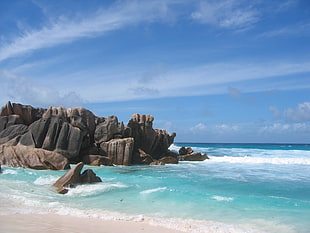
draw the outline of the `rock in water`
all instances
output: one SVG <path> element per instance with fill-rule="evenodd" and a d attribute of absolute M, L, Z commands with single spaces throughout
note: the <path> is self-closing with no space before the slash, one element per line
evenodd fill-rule
<path fill-rule="evenodd" d="M 173 142 L 176 135 L 174 132 L 170 135 L 164 130 L 157 129 L 153 129 L 153 123 L 154 117 L 150 115 L 145 115 L 133 114 L 127 126 L 131 130 L 127 130 L 131 133 L 129 134 L 134 138 L 135 144 L 135 151 L 138 151 L 138 149 L 142 149 L 146 153 L 150 155 L 155 159 L 159 159 L 163 154 L 167 152 L 169 147 Z M 138 160 L 141 158 L 135 158 Z"/>
<path fill-rule="evenodd" d="M 85 170 L 81 175 L 81 171 L 84 165 L 83 162 L 81 162 L 71 169 L 63 176 L 56 181 L 53 185 L 57 188 L 57 192 L 61 194 L 64 194 L 68 192 L 68 189 L 65 187 L 75 187 L 77 184 L 88 183 L 102 182 L 102 180 L 90 169 Z"/>
<path fill-rule="evenodd" d="M 187 161 L 203 161 L 207 159 L 209 159 L 209 157 L 204 153 L 197 152 L 193 153 L 180 156 L 180 160 Z"/>
<path fill-rule="evenodd" d="M 179 154 L 182 155 L 190 154 L 194 152 L 192 148 L 190 147 L 184 148 L 186 147 L 181 147 L 179 151 Z"/>
<path fill-rule="evenodd" d="M 15 146 L 1 145 L 0 148 L 0 163 L 8 166 L 15 167 L 26 167 L 34 169 L 42 169 L 61 170 L 70 168 L 69 164 L 68 159 L 61 155 L 55 152 L 49 151 L 43 149 L 27 147 L 28 146 L 19 145 Z"/>

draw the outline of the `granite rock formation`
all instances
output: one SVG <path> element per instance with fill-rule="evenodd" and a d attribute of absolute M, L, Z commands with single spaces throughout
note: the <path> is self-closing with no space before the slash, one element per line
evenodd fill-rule
<path fill-rule="evenodd" d="M 81 171 L 84 165 L 83 162 L 81 162 L 71 169 L 64 175 L 57 180 L 53 185 L 53 186 L 57 188 L 57 192 L 61 194 L 64 194 L 68 192 L 68 188 L 70 188 L 74 187 L 79 184 L 87 183 L 91 183 L 102 182 L 102 180 L 90 169 L 86 169 L 81 175 Z"/>
<path fill-rule="evenodd" d="M 34 151 L 47 154 L 56 154 L 61 156 L 73 163 L 83 162 L 94 165 L 109 165 L 113 164 L 120 165 L 143 164 L 149 164 L 165 157 L 169 147 L 173 142 L 176 134 L 169 135 L 167 131 L 159 129 L 153 129 L 153 123 L 154 117 L 150 115 L 145 115 L 133 114 L 126 127 L 123 122 L 119 122 L 117 116 L 99 117 L 95 116 L 91 111 L 81 107 L 65 109 L 65 107 L 35 108 L 30 106 L 8 102 L 1 110 L 0 115 L 0 143 L 2 150 L 0 154 L 0 161 L 8 157 L 4 157 L 4 151 L 12 151 L 14 148 L 14 162 L 7 161 L 3 163 L 12 166 L 37 167 L 43 168 L 43 165 L 33 165 L 21 158 L 18 163 L 16 160 L 24 151 Z M 52 170 L 58 166 L 51 166 Z M 22 164 L 23 160 L 26 164 Z"/>
<path fill-rule="evenodd" d="M 186 147 L 181 147 L 179 151 L 179 160 L 182 161 L 203 161 L 210 158 L 207 155 L 207 154 L 199 152 L 194 152 L 192 148 L 190 147 L 184 148 Z"/>
<path fill-rule="evenodd" d="M 173 142 L 176 135 L 174 132 L 170 135 L 164 130 L 157 129 L 153 129 L 153 123 L 154 117 L 150 115 L 145 115 L 133 114 L 127 126 L 127 134 L 134 138 L 135 145 L 134 146 L 134 151 L 136 152 L 140 149 L 146 153 L 152 156 L 153 159 L 159 159 L 167 152 L 169 147 Z M 139 153 L 134 153 L 133 161 L 137 163 L 141 163 L 142 159 Z"/>
<path fill-rule="evenodd" d="M 61 170 L 70 168 L 68 159 L 58 153 L 38 148 L 33 148 L 21 145 L 13 146 L 4 145 L 0 145 L 0 163 L 12 167 L 26 167 L 34 169 L 42 169 Z"/>

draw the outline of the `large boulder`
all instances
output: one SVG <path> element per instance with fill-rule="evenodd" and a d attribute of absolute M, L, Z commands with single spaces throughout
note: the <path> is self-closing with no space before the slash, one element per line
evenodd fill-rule
<path fill-rule="evenodd" d="M 97 143 L 99 143 L 106 142 L 114 138 L 119 138 L 123 136 L 124 127 L 123 122 L 118 122 L 118 118 L 115 116 L 113 115 L 106 118 L 101 118 L 100 122 L 96 127 L 94 136 L 96 144 Z"/>
<path fill-rule="evenodd" d="M 109 157 L 100 155 L 96 155 L 88 154 L 89 155 L 84 155 L 82 158 L 82 162 L 88 165 L 95 166 L 102 166 L 100 165 L 107 166 L 111 166 L 113 165 L 112 161 Z"/>
<path fill-rule="evenodd" d="M 27 133 L 22 136 L 20 140 L 20 144 L 27 146 L 46 149 L 46 150 L 55 151 L 61 154 L 70 159 L 78 156 L 79 155 L 83 137 L 83 132 L 78 128 L 73 126 L 67 122 L 63 118 L 56 116 L 52 116 L 50 117 L 42 118 L 30 125 Z"/>
<path fill-rule="evenodd" d="M 69 119 L 70 124 L 75 127 L 77 127 L 84 132 L 84 138 L 85 136 L 87 137 L 82 140 L 85 141 L 83 145 L 84 148 L 88 147 L 90 144 L 94 143 L 94 135 L 96 127 L 95 120 L 96 118 L 94 114 L 90 111 L 84 108 L 80 107 L 76 107 L 74 108 L 69 108 L 67 111 L 67 115 Z"/>
<path fill-rule="evenodd" d="M 100 146 L 105 155 L 110 158 L 113 164 L 120 165 L 129 165 L 131 164 L 133 151 L 134 145 L 134 139 L 132 138 L 125 138 L 123 139 L 113 139 L 107 142 L 101 142 Z"/>
<path fill-rule="evenodd" d="M 160 159 L 158 161 L 164 164 L 178 164 L 178 159 L 174 157 L 170 156 L 165 156 L 167 157 L 163 157 Z"/>
<path fill-rule="evenodd" d="M 207 159 L 209 159 L 209 158 L 205 153 L 195 152 L 194 153 L 183 155 L 182 155 L 178 158 L 182 161 L 203 161 Z"/>
<path fill-rule="evenodd" d="M 83 162 L 81 162 L 71 169 L 63 176 L 58 179 L 53 185 L 57 188 L 57 192 L 63 194 L 67 193 L 68 191 L 67 187 L 75 187 L 77 184 L 88 183 L 102 182 L 102 180 L 90 169 L 85 170 L 81 175 L 81 171 L 84 165 Z"/>
<path fill-rule="evenodd" d="M 83 133 L 83 137 L 81 147 L 81 149 L 84 149 L 88 147 L 93 143 L 94 143 L 94 136 L 96 125 L 96 116 L 90 111 L 84 108 L 80 107 L 71 108 L 67 109 L 66 108 L 61 106 L 62 107 L 51 107 L 43 114 L 43 118 L 45 118 L 55 116 L 61 118 L 69 123 L 74 127 L 79 128 Z"/>
<path fill-rule="evenodd" d="M 69 168 L 69 164 L 68 159 L 60 154 L 55 152 L 49 151 L 43 149 L 33 148 L 21 145 L 14 146 L 0 145 L 0 163 L 12 167 L 26 167 L 34 169 L 44 169 L 61 170 Z"/>
<path fill-rule="evenodd" d="M 174 132 L 171 136 L 166 132 L 168 131 L 157 129 L 153 129 L 153 123 L 154 117 L 150 115 L 145 115 L 133 114 L 131 118 L 128 123 L 127 127 L 131 129 L 127 131 L 135 140 L 135 151 L 142 149 L 146 153 L 151 155 L 155 159 L 159 159 L 163 154 L 167 152 L 169 147 L 173 142 L 176 135 Z M 137 160 L 140 158 L 133 158 Z"/>
<path fill-rule="evenodd" d="M 35 108 L 29 105 L 24 105 L 16 103 L 11 104 L 10 100 L 5 106 L 3 106 L 0 112 L 0 116 L 19 115 L 22 120 L 24 124 L 29 125 L 41 118 L 46 109 L 40 108 Z"/>
<path fill-rule="evenodd" d="M 0 132 L 10 126 L 18 124 L 23 124 L 23 121 L 19 115 L 11 115 L 7 116 L 0 116 Z"/>
<path fill-rule="evenodd" d="M 28 131 L 28 126 L 22 124 L 18 124 L 16 125 L 12 125 L 8 127 L 2 131 L 0 133 L 0 144 L 1 144 L 5 143 L 18 136 L 20 136 L 24 134 Z"/>
<path fill-rule="evenodd" d="M 179 150 L 179 155 L 185 155 L 190 154 L 194 152 L 192 148 L 190 147 L 181 147 Z"/>

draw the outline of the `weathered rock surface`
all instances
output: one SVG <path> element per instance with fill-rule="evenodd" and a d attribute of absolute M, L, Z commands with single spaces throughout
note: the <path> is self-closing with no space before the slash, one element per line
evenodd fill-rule
<path fill-rule="evenodd" d="M 165 164 L 178 164 L 178 159 L 174 157 L 170 156 L 165 156 L 167 157 L 163 157 L 160 159 L 158 161 Z"/>
<path fill-rule="evenodd" d="M 95 165 L 109 165 L 113 164 L 120 165 L 161 163 L 165 162 L 157 162 L 163 157 L 170 157 L 179 158 L 174 154 L 169 154 L 168 148 L 173 142 L 176 133 L 169 135 L 166 130 L 157 129 L 153 129 L 154 116 L 146 115 L 133 114 L 126 127 L 123 122 L 119 122 L 117 116 L 101 117 L 97 117 L 90 111 L 84 108 L 80 107 L 66 109 L 65 107 L 35 108 L 28 105 L 17 104 L 8 102 L 1 110 L 0 115 L 0 145 L 8 146 L 25 146 L 31 150 L 35 148 L 60 154 L 69 159 L 69 162 L 76 163 L 83 161 L 88 164 Z M 15 157 L 23 156 L 21 150 L 15 150 Z M 14 162 L 15 165 L 19 163 Z"/>
<path fill-rule="evenodd" d="M 193 153 L 184 155 L 181 155 L 179 159 L 183 161 L 203 161 L 207 159 L 209 159 L 207 155 L 204 153 L 197 152 Z"/>
<path fill-rule="evenodd" d="M 130 165 L 132 160 L 132 156 L 134 147 L 134 139 L 132 138 L 125 138 L 123 139 L 113 139 L 107 142 L 101 142 L 100 146 L 105 155 L 110 158 L 113 164 L 118 165 Z"/>
<path fill-rule="evenodd" d="M 106 142 L 114 138 L 121 138 L 123 135 L 124 130 L 124 126 L 122 122 L 118 122 L 118 118 L 116 116 L 112 115 L 107 118 L 104 118 L 102 122 L 96 126 L 95 133 L 94 138 L 95 136 L 95 142 L 98 143 Z"/>
<path fill-rule="evenodd" d="M 22 120 L 24 124 L 29 125 L 35 121 L 41 118 L 46 109 L 40 108 L 35 108 L 29 105 L 24 105 L 16 103 L 11 104 L 10 100 L 1 110 L 0 115 L 1 116 L 19 115 Z"/>
<path fill-rule="evenodd" d="M 60 117 L 56 116 L 51 116 L 53 117 L 42 118 L 30 125 L 27 133 L 22 136 L 19 143 L 23 145 L 37 148 L 41 148 L 52 151 L 55 151 L 61 154 L 70 159 L 79 155 L 83 137 L 82 131 L 78 128 L 73 126 L 64 120 Z"/>
<path fill-rule="evenodd" d="M 71 169 L 63 176 L 56 181 L 53 185 L 53 186 L 57 188 L 57 192 L 63 194 L 67 193 L 68 191 L 67 187 L 74 187 L 79 184 L 85 183 L 89 183 L 102 182 L 102 180 L 90 169 L 85 170 L 81 175 L 81 171 L 84 165 L 83 162 L 81 162 Z"/>
<path fill-rule="evenodd" d="M 190 147 L 188 147 L 184 148 L 186 147 L 181 147 L 179 150 L 179 155 L 185 155 L 190 154 L 194 152 L 192 148 Z"/>
<path fill-rule="evenodd" d="M 19 115 L 10 115 L 8 116 L 0 116 L 0 132 L 7 128 L 7 127 L 18 124 L 23 124 L 23 121 Z"/>
<path fill-rule="evenodd" d="M 33 148 L 21 145 L 14 146 L 0 145 L 0 163 L 12 167 L 26 167 L 34 169 L 44 169 L 61 170 L 70 168 L 69 164 L 68 159 L 61 155 L 55 152 L 49 151 L 43 149 Z"/>
<path fill-rule="evenodd" d="M 111 166 L 113 165 L 112 161 L 109 157 L 100 155 L 96 155 L 88 154 L 82 157 L 82 162 L 89 165 L 94 166 L 100 166 L 102 165 L 107 166 Z"/>
<path fill-rule="evenodd" d="M 159 159 L 163 154 L 167 152 L 169 147 L 173 142 L 174 138 L 176 134 L 169 135 L 165 130 L 153 129 L 153 123 L 154 117 L 150 115 L 145 115 L 133 114 L 127 126 L 131 130 L 127 130 L 134 139 L 135 143 L 135 151 L 142 149 L 146 153 L 151 155 L 155 159 Z M 135 156 L 134 160 L 139 163 L 140 158 Z"/>
<path fill-rule="evenodd" d="M 24 134 L 28 131 L 28 126 L 21 124 L 17 124 L 15 125 L 11 125 L 4 129 L 5 130 L 0 131 L 0 144 L 3 144 L 18 136 L 20 136 Z"/>

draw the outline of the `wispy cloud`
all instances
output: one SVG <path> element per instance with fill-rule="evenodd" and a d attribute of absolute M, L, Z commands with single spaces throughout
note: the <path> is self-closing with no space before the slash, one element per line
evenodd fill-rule
<path fill-rule="evenodd" d="M 275 37 L 292 36 L 305 36 L 309 37 L 310 35 L 310 23 L 301 23 L 294 25 L 290 25 L 280 28 L 279 28 L 264 32 L 259 35 L 258 34 L 258 38 L 271 38 Z"/>
<path fill-rule="evenodd" d="M 306 123 L 294 123 L 290 124 L 286 123 L 273 123 L 259 128 L 259 133 L 264 134 L 282 134 L 309 133 L 310 131 L 310 125 Z"/>
<path fill-rule="evenodd" d="M 63 94 L 56 89 L 47 86 L 41 85 L 34 83 L 30 80 L 24 77 L 16 75 L 7 71 L 0 71 L 0 81 L 3 86 L 0 96 L 2 100 L 6 101 L 10 100 L 16 102 L 21 102 L 35 105 L 36 106 L 57 106 L 61 105 L 68 106 L 74 106 L 81 105 L 84 101 L 76 92 L 72 91 L 68 91 Z"/>
<path fill-rule="evenodd" d="M 257 22 L 259 21 L 259 16 L 258 12 L 249 5 L 244 6 L 241 1 L 233 0 L 215 1 L 200 1 L 199 7 L 196 11 L 192 13 L 192 18 L 200 23 L 209 24 L 217 26 L 224 28 L 235 30 L 245 30 L 249 28 Z"/>
<path fill-rule="evenodd" d="M 50 99 L 54 99 L 54 91 L 61 93 L 71 92 L 78 93 L 81 99 L 90 102 L 110 102 L 140 99 L 150 99 L 166 97 L 193 96 L 216 94 L 229 94 L 241 101 L 248 103 L 252 103 L 253 99 L 249 99 L 249 96 L 244 94 L 251 92 L 256 92 L 269 90 L 274 87 L 278 89 L 289 90 L 303 88 L 310 88 L 310 84 L 305 80 L 299 79 L 296 83 L 297 74 L 310 72 L 310 63 L 271 63 L 252 64 L 244 63 L 215 63 L 202 66 L 188 67 L 171 67 L 163 72 L 152 72 L 151 76 L 144 76 L 149 71 L 143 67 L 129 66 L 117 66 L 104 69 L 87 69 L 74 73 L 49 73 L 44 76 L 46 80 L 36 83 L 29 80 L 40 80 L 41 74 L 37 77 L 32 76 L 18 75 L 14 72 L 5 71 L 16 77 L 15 79 L 2 78 L 1 82 L 3 86 L 8 85 L 18 87 L 18 85 L 23 85 L 28 86 L 28 90 L 23 92 L 26 98 L 32 94 L 36 96 L 37 90 L 43 91 L 45 89 L 39 85 L 44 83 L 44 86 L 53 91 L 44 91 L 50 94 Z M 281 77 L 293 74 L 295 75 L 291 83 Z M 243 86 L 242 92 L 233 86 L 240 86 L 241 82 Z M 1 95 L 7 94 L 5 99 L 9 98 L 8 92 L 4 91 Z M 49 102 L 48 97 L 40 99 Z M 277 85 L 269 85 L 274 81 Z M 91 81 L 85 78 L 86 77 L 91 77 Z M 259 79 L 264 81 L 258 83 Z M 61 85 L 56 84 L 61 81 Z M 18 95 L 17 91 L 14 95 Z"/>
<path fill-rule="evenodd" d="M 30 30 L 22 32 L 22 36 L 15 39 L 9 43 L 0 47 L 0 61 L 40 49 L 52 47 L 59 44 L 68 43 L 83 38 L 97 36 L 115 30 L 117 30 L 129 25 L 134 25 L 143 22 L 151 22 L 165 20 L 169 18 L 169 10 L 168 3 L 165 1 L 158 2 L 154 1 L 125 1 L 114 5 L 107 9 L 98 10 L 93 16 L 85 16 L 80 18 L 70 19 L 63 17 L 59 17 L 58 19 L 38 30 Z"/>

